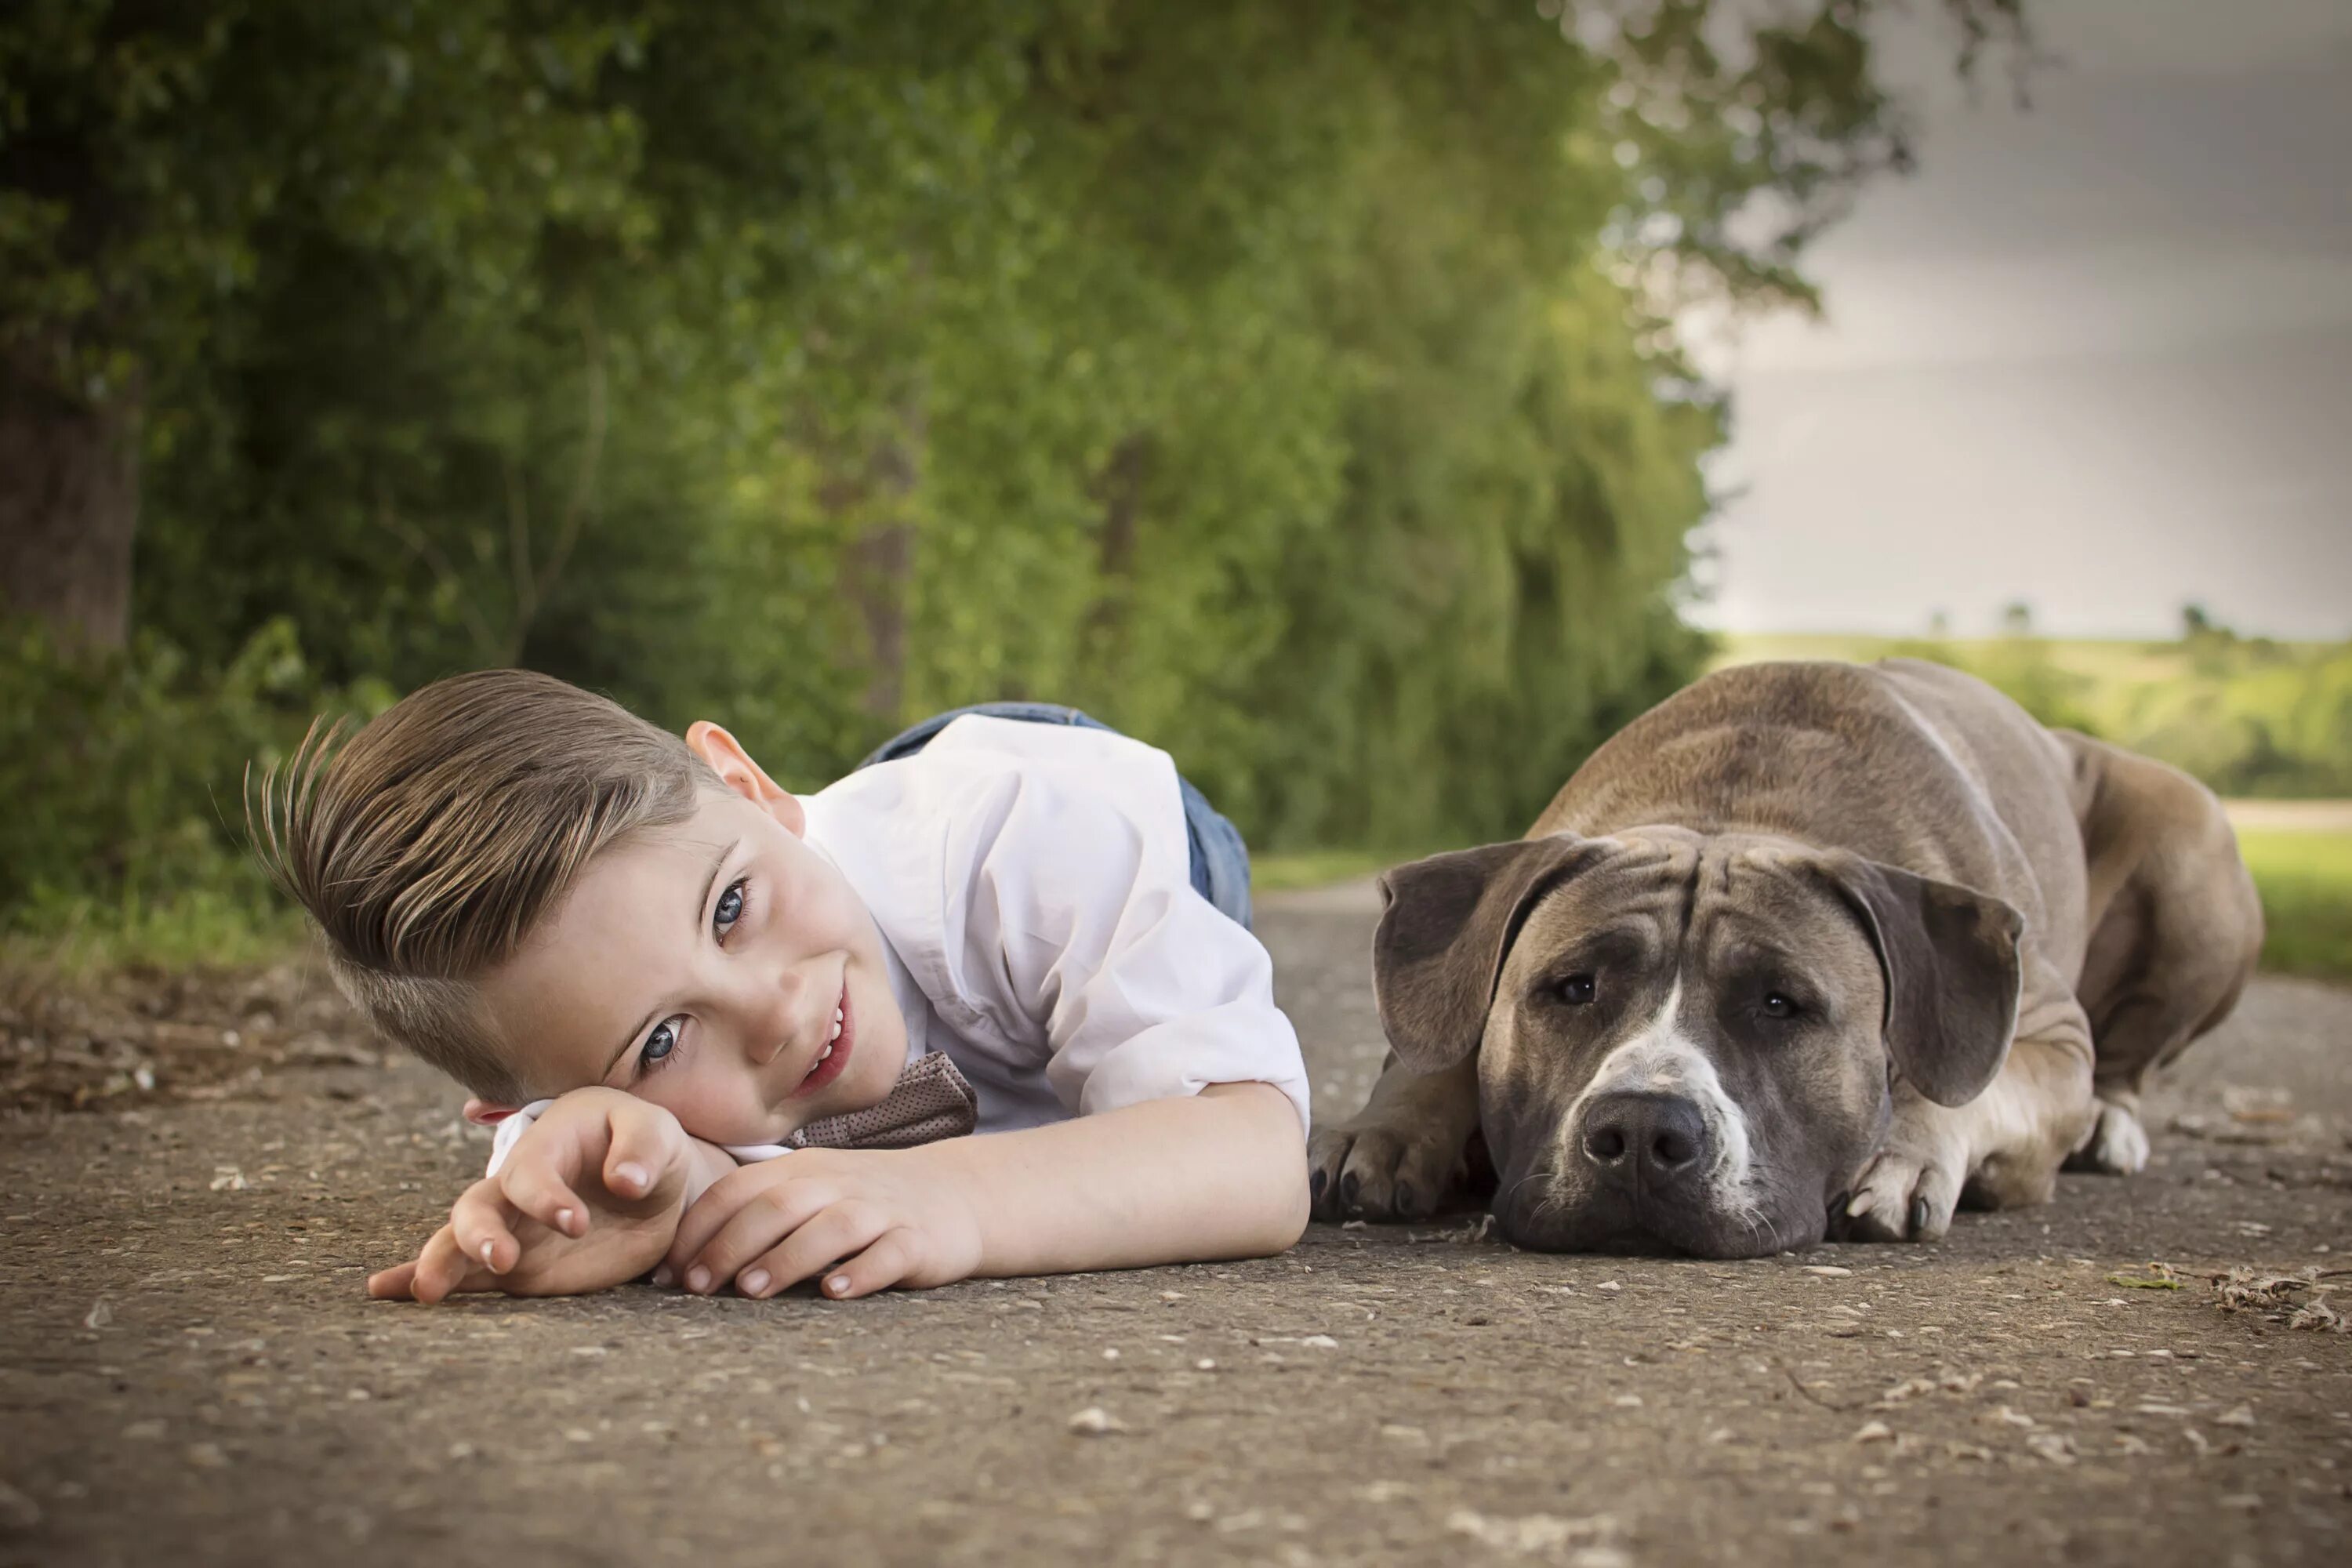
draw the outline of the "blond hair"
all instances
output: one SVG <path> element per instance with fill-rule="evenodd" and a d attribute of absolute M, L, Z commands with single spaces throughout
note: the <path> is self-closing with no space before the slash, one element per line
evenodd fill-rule
<path fill-rule="evenodd" d="M 323 936 L 335 983 L 376 1029 L 485 1099 L 513 1103 L 526 1092 L 482 1014 L 477 981 L 513 956 L 599 851 L 636 832 L 682 822 L 694 812 L 698 787 L 717 780 L 680 740 L 608 700 L 540 673 L 501 668 L 449 678 L 421 688 L 346 738 L 344 723 L 317 721 L 293 755 L 247 784 L 247 816 L 256 850 L 276 881 L 308 911 Z"/>

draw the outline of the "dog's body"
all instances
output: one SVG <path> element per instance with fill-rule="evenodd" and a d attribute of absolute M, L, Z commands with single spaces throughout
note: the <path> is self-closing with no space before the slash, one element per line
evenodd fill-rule
<path fill-rule="evenodd" d="M 2177 771 L 2077 734 L 2045 730 L 1987 685 L 1936 665 L 1897 659 L 1879 665 L 1777 664 L 1734 668 L 1700 681 L 1633 722 L 1579 769 L 1523 840 L 1414 863 L 1389 875 L 1374 975 L 1393 1055 L 1362 1114 L 1315 1136 L 1310 1160 L 1319 1211 L 1388 1218 L 1428 1212 L 1464 1179 L 1465 1152 L 1482 1131 L 1500 1182 L 1494 1209 L 1524 1245 L 1574 1250 L 1643 1237 L 1718 1257 L 1775 1250 L 1837 1233 L 1886 1239 L 1940 1236 L 1961 1197 L 1993 1207 L 2044 1201 L 2064 1160 L 2129 1173 L 2147 1159 L 2137 1100 L 2145 1076 L 2227 1015 L 2251 973 L 2262 937 L 2259 904 L 2217 800 Z"/>

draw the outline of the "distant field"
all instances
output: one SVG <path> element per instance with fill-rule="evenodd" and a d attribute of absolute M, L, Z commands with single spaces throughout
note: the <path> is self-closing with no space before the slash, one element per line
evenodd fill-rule
<path fill-rule="evenodd" d="M 1929 639 L 1859 635 L 1797 633 L 1793 634 L 1723 634 L 1714 668 L 1773 659 L 1821 659 L 1864 662 L 1892 656 L 1917 656 L 1929 646 L 1947 650 L 1969 666 L 1999 658 L 2017 647 L 2019 639 L 2005 637 Z M 2117 639 L 2032 638 L 2032 646 L 2064 672 L 2112 688 L 2189 679 L 2196 677 L 2199 653 L 2182 642 Z M 2270 641 L 2260 646 L 2281 658 L 2322 658 L 2341 645 Z"/>
<path fill-rule="evenodd" d="M 2241 828 L 2240 847 L 2261 892 L 2268 931 L 2263 954 L 2263 967 L 2275 971 L 2352 981 L 2352 831 L 2306 831 L 2292 829 Z"/>

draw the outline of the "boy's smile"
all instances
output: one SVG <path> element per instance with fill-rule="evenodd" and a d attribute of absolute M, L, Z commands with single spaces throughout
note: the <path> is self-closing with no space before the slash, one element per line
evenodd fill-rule
<path fill-rule="evenodd" d="M 619 843 L 597 856 L 512 960 L 485 976 L 478 986 L 493 1026 L 531 1094 L 551 1096 L 595 1083 L 625 1090 L 671 1110 L 689 1134 L 720 1144 L 771 1142 L 815 1120 L 879 1103 L 904 1068 L 908 1043 L 873 919 L 840 871 L 803 839 L 800 803 L 773 784 L 722 730 L 698 723 L 687 739 L 728 787 L 705 793 L 688 821 Z"/>

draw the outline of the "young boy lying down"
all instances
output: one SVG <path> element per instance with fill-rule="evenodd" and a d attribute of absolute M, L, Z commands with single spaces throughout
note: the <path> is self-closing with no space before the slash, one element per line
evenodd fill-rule
<path fill-rule="evenodd" d="M 1305 1225 L 1307 1084 L 1293 1027 L 1273 1003 L 1269 957 L 1248 930 L 1247 863 L 1238 837 L 1160 752 L 1067 710 L 1013 704 L 946 716 L 903 734 L 843 780 L 804 799 L 782 790 L 725 730 L 698 722 L 682 740 L 555 679 L 507 669 L 452 678 L 411 694 L 337 750 L 322 732 L 258 792 L 257 837 L 275 873 L 320 924 L 336 981 L 375 1026 L 467 1087 L 468 1119 L 498 1127 L 491 1166 L 414 1259 L 370 1279 L 372 1294 L 435 1302 L 460 1290 L 574 1293 L 636 1279 L 765 1298 L 817 1275 L 828 1297 L 1003 1276 L 1273 1254 L 1294 1243 Z"/>

